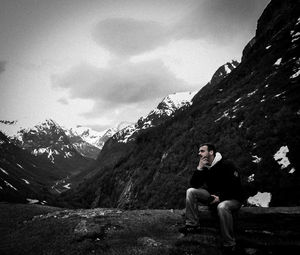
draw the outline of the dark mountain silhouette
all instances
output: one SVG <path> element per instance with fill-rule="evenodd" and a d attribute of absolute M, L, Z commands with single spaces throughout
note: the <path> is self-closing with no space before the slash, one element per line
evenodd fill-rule
<path fill-rule="evenodd" d="M 0 187 L 1 201 L 18 202 L 36 202 L 45 203 L 44 200 L 48 203 L 52 204 L 57 194 L 71 188 L 72 183 L 70 178 L 80 173 L 96 161 L 85 157 L 77 151 L 68 137 L 60 126 L 52 120 L 47 120 L 44 122 L 29 129 L 21 129 L 16 136 L 10 137 L 1 132 L 0 148 L 1 152 L 0 159 Z M 4 121 L 0 122 L 7 125 L 13 125 L 15 122 Z"/>
<path fill-rule="evenodd" d="M 191 173 L 197 165 L 198 161 L 197 153 L 199 144 L 209 141 L 216 144 L 223 156 L 234 160 L 240 170 L 243 184 L 248 197 L 260 192 L 269 192 L 271 196 L 271 205 L 299 205 L 300 189 L 298 148 L 300 139 L 299 132 L 299 65 L 299 46 L 300 36 L 299 1 L 286 0 L 288 1 L 273 0 L 266 8 L 257 23 L 256 35 L 244 49 L 242 61 L 233 71 L 222 80 L 208 83 L 194 98 L 192 106 L 177 112 L 173 118 L 140 133 L 133 142 L 116 147 L 109 139 L 98 158 L 99 166 L 94 170 L 97 174 L 80 185 L 77 190 L 67 194 L 63 199 L 72 200 L 75 205 L 90 207 L 157 208 L 184 208 L 185 193 Z"/>
<path fill-rule="evenodd" d="M 29 152 L 14 145 L 8 137 L 1 132 L 0 133 L 0 201 L 30 203 L 30 202 L 51 203 L 53 202 L 53 196 L 50 191 L 53 184 L 59 179 L 64 178 L 64 173 L 60 171 L 52 164 L 47 160 L 42 157 L 33 155 Z"/>

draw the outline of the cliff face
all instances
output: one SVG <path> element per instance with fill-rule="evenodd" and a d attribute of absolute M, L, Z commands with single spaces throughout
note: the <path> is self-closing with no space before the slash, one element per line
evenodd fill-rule
<path fill-rule="evenodd" d="M 171 119 L 158 126 L 141 133 L 127 151 L 126 157 L 118 158 L 111 164 L 105 164 L 97 168 L 98 174 L 81 185 L 77 191 L 69 195 L 79 204 L 86 206 L 119 206 L 132 208 L 147 207 L 161 208 L 184 207 L 185 190 L 188 186 L 188 180 L 198 161 L 197 154 L 199 144 L 209 141 L 215 143 L 224 157 L 232 159 L 239 168 L 247 195 L 252 196 L 259 192 L 268 192 L 271 199 L 270 205 L 292 205 L 299 204 L 300 163 L 298 153 L 300 138 L 298 131 L 300 125 L 299 84 L 300 65 L 299 54 L 300 30 L 299 1 L 280 1 L 274 0 L 268 5 L 259 20 L 255 37 L 245 48 L 242 62 L 226 77 L 215 85 L 208 84 L 194 97 L 192 106 L 179 112 Z"/>

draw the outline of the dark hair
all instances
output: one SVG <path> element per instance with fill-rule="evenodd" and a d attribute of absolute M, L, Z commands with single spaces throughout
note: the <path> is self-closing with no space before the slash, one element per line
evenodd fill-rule
<path fill-rule="evenodd" d="M 199 147 L 199 148 L 203 146 L 207 146 L 208 150 L 209 151 L 213 151 L 214 155 L 216 154 L 216 148 L 214 144 L 208 143 L 202 143 Z"/>

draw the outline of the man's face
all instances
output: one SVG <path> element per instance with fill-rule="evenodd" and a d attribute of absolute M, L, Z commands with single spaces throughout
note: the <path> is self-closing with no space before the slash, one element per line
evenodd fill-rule
<path fill-rule="evenodd" d="M 213 153 L 213 151 L 208 151 L 208 147 L 205 145 L 206 146 L 201 146 L 199 149 L 199 151 L 198 155 L 199 155 L 201 159 L 205 159 L 207 160 L 209 164 L 211 164 L 214 158 Z"/>

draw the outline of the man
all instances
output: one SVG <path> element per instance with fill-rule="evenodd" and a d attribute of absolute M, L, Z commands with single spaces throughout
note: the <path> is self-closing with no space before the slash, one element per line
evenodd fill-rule
<path fill-rule="evenodd" d="M 199 153 L 200 159 L 197 169 L 193 174 L 190 183 L 192 187 L 187 190 L 186 197 L 186 219 L 185 226 L 179 230 L 183 233 L 193 232 L 199 227 L 198 204 L 211 206 L 216 208 L 220 223 L 220 227 L 223 244 L 225 250 L 234 251 L 236 243 L 233 232 L 233 219 L 232 215 L 233 211 L 237 211 L 241 207 L 242 195 L 241 185 L 239 175 L 235 166 L 230 162 L 222 158 L 221 154 L 217 152 L 215 146 L 207 143 L 200 145 Z"/>

